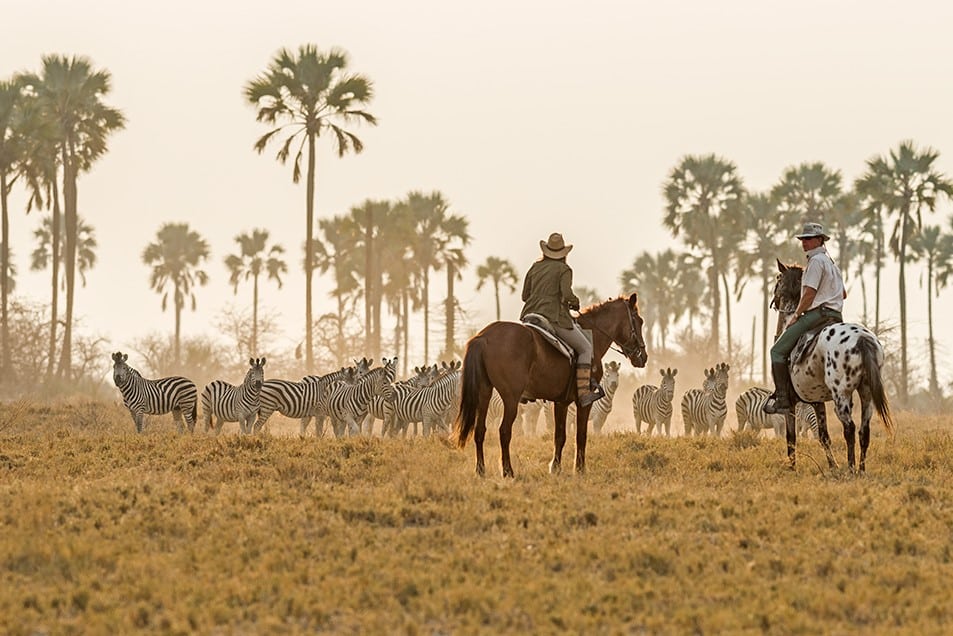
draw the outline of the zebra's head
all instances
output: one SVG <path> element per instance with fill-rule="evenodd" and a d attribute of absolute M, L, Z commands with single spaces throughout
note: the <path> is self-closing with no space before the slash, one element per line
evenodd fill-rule
<path fill-rule="evenodd" d="M 713 378 L 715 386 L 715 392 L 723 396 L 726 394 L 728 385 L 728 372 L 730 368 L 728 363 L 719 363 L 715 368 Z"/>
<path fill-rule="evenodd" d="M 604 364 L 604 373 L 601 384 L 608 392 L 613 393 L 618 388 L 619 380 L 620 366 L 618 362 L 612 361 Z"/>
<path fill-rule="evenodd" d="M 674 395 L 675 383 L 675 376 L 677 373 L 677 369 L 666 368 L 660 370 L 662 378 L 659 388 L 660 393 L 669 401 L 671 401 Z"/>
<path fill-rule="evenodd" d="M 114 363 L 113 375 L 114 377 L 114 382 L 118 387 L 127 384 L 132 375 L 133 371 L 126 363 L 128 355 L 121 352 L 117 352 L 111 355 Z"/>
<path fill-rule="evenodd" d="M 250 358 L 249 363 L 250 367 L 247 373 L 243 384 L 256 392 L 260 391 L 264 378 L 264 373 L 263 369 L 266 360 L 263 356 L 262 358 Z"/>

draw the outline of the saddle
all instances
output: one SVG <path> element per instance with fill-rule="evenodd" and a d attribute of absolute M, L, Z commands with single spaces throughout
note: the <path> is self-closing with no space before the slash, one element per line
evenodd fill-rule
<path fill-rule="evenodd" d="M 571 366 L 575 366 L 575 361 L 576 355 L 574 350 L 556 335 L 555 330 L 549 320 L 545 317 L 539 314 L 533 313 L 528 313 L 522 319 L 522 324 L 535 330 L 560 353 L 568 359 Z"/>
<path fill-rule="evenodd" d="M 809 353 L 813 350 L 817 340 L 822 330 L 832 325 L 842 322 L 832 318 L 827 318 L 817 326 L 803 334 L 796 343 L 789 357 L 789 365 L 795 365 L 803 362 Z"/>

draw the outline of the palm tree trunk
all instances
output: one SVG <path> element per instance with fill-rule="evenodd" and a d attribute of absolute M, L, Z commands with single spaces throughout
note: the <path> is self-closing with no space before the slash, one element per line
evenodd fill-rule
<path fill-rule="evenodd" d="M 383 292 L 383 279 L 381 257 L 381 249 L 376 249 L 374 256 L 374 297 L 373 302 L 374 324 L 374 338 L 372 344 L 371 355 L 376 359 L 381 358 L 382 344 L 382 331 L 381 322 L 382 306 L 384 301 Z"/>
<path fill-rule="evenodd" d="M 365 270 L 364 274 L 365 286 L 364 292 L 365 306 L 365 351 L 371 354 L 371 358 L 377 359 L 373 352 L 373 335 L 374 327 L 372 311 L 374 286 L 372 264 L 373 244 L 373 210 L 369 203 L 366 207 L 365 230 Z"/>
<path fill-rule="evenodd" d="M 768 318 L 769 304 L 768 295 L 769 279 L 766 274 L 766 270 L 762 268 L 762 313 L 763 317 L 762 324 L 762 354 L 761 358 L 762 366 L 762 383 L 768 383 L 768 368 L 767 364 L 768 352 Z"/>
<path fill-rule="evenodd" d="M 501 315 L 500 300 L 499 283 L 498 279 L 494 278 L 495 305 L 496 307 L 496 321 L 500 321 Z"/>
<path fill-rule="evenodd" d="M 454 284 L 455 270 L 453 264 L 448 262 L 446 266 L 447 272 L 447 290 L 446 309 L 446 326 L 445 349 L 446 354 L 449 358 L 453 358 L 455 335 L 455 327 L 454 320 L 455 316 L 454 305 Z"/>
<path fill-rule="evenodd" d="M 429 364 L 430 360 L 429 353 L 429 267 L 425 267 L 423 273 L 423 288 L 422 292 L 423 296 L 424 322 L 424 354 L 425 364 Z"/>
<path fill-rule="evenodd" d="M 342 293 L 339 290 L 336 294 L 338 318 L 337 323 L 338 328 L 336 349 L 337 349 L 338 364 L 343 366 L 345 358 L 344 333 L 343 327 L 344 321 L 345 306 L 344 297 Z"/>
<path fill-rule="evenodd" d="M 408 367 L 409 347 L 409 296 L 406 290 L 402 294 L 402 302 L 403 306 L 402 317 L 404 337 L 403 340 L 403 374 L 406 375 Z"/>
<path fill-rule="evenodd" d="M 730 299 L 731 297 L 728 283 L 727 274 L 723 273 L 722 276 L 722 281 L 724 286 L 725 294 L 726 329 L 727 357 L 730 365 L 732 361 L 732 343 L 731 324 Z"/>
<path fill-rule="evenodd" d="M 180 297 L 178 284 L 176 283 L 174 293 L 175 321 L 174 344 L 174 357 L 176 368 L 180 368 L 181 364 L 181 358 L 180 354 L 181 348 L 181 314 L 183 303 Z"/>
<path fill-rule="evenodd" d="M 930 360 L 930 390 L 931 398 L 936 401 L 940 398 L 937 374 L 933 325 L 933 278 L 934 264 L 931 258 L 928 265 L 928 341 Z"/>
<path fill-rule="evenodd" d="M 11 363 L 8 312 L 9 254 L 10 250 L 9 235 L 8 196 L 7 172 L 0 172 L 0 208 L 2 208 L 2 253 L 0 257 L 0 292 L 2 308 L 2 316 L 0 316 L 2 335 L 2 360 L 0 360 L 0 381 L 5 382 L 11 380 Z"/>
<path fill-rule="evenodd" d="M 308 159 L 306 193 L 306 230 L 305 243 L 306 313 L 306 353 L 305 357 L 306 373 L 311 374 L 314 368 L 313 347 L 312 289 L 313 269 L 314 269 L 313 256 L 314 201 L 315 195 L 315 133 L 308 133 Z"/>
<path fill-rule="evenodd" d="M 60 267 L 60 243 L 61 239 L 60 232 L 60 215 L 59 188 L 54 175 L 52 186 L 53 201 L 51 225 L 51 247 L 52 275 L 50 336 L 48 350 L 48 355 L 46 376 L 47 380 L 52 379 L 56 354 L 56 349 L 58 318 L 58 299 Z"/>
<path fill-rule="evenodd" d="M 720 291 L 718 283 L 718 263 L 713 252 L 712 257 L 712 265 L 709 274 L 709 286 L 712 305 L 711 312 L 712 310 L 710 341 L 711 355 L 717 355 L 719 350 L 720 310 Z"/>
<path fill-rule="evenodd" d="M 77 198 L 76 169 L 72 142 L 68 141 L 63 149 L 64 179 L 64 199 L 66 232 L 65 253 L 66 283 L 66 310 L 63 342 L 59 368 L 59 375 L 68 381 L 71 377 L 71 364 L 72 330 L 75 290 L 76 243 L 77 237 Z"/>
<path fill-rule="evenodd" d="M 251 345 L 251 357 L 258 357 L 258 304 L 259 298 L 258 279 L 258 275 L 255 275 L 253 281 L 253 329 Z"/>
<path fill-rule="evenodd" d="M 876 241 L 877 242 L 875 259 L 875 333 L 879 334 L 880 314 L 881 265 L 883 256 L 883 232 L 881 220 L 878 212 L 877 232 Z"/>
<path fill-rule="evenodd" d="M 907 339 L 906 283 L 905 278 L 905 253 L 907 241 L 907 231 L 908 205 L 902 209 L 899 251 L 899 283 L 901 354 L 901 403 L 906 405 L 908 396 L 908 362 Z"/>

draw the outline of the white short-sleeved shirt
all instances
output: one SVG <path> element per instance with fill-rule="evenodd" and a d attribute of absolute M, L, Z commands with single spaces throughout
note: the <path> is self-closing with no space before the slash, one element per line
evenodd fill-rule
<path fill-rule="evenodd" d="M 807 265 L 802 277 L 802 294 L 804 287 L 810 287 L 817 290 L 814 300 L 808 310 L 820 307 L 825 307 L 842 313 L 845 288 L 841 272 L 829 255 L 825 247 L 822 245 L 807 252 Z"/>

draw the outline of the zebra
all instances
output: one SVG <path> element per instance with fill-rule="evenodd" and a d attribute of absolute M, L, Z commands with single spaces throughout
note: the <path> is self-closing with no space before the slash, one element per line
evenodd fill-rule
<path fill-rule="evenodd" d="M 142 433 L 144 422 L 144 414 L 164 414 L 171 411 L 179 433 L 184 432 L 183 419 L 190 433 L 194 431 L 197 414 L 197 388 L 193 381 L 181 376 L 173 376 L 153 380 L 143 378 L 138 371 L 126 364 L 129 355 L 118 352 L 111 355 L 114 363 L 113 379 L 123 398 L 123 403 L 128 409 L 135 424 L 137 433 Z"/>
<path fill-rule="evenodd" d="M 675 388 L 675 378 L 678 369 L 667 368 L 659 370 L 662 378 L 659 386 L 649 385 L 643 385 L 637 388 L 632 396 L 632 409 L 637 432 L 641 434 L 641 425 L 644 420 L 648 424 L 647 435 L 651 435 L 653 430 L 657 428 L 660 435 L 664 426 L 666 438 L 671 436 L 671 422 L 673 411 L 673 400 Z"/>
<path fill-rule="evenodd" d="M 276 411 L 287 417 L 300 419 L 302 435 L 309 425 L 312 418 L 318 418 L 317 414 L 324 387 L 322 383 L 300 381 L 298 382 L 280 379 L 269 379 L 262 383 L 259 399 L 260 405 L 257 419 L 254 425 L 254 432 L 258 433 L 265 425 L 272 414 Z"/>
<path fill-rule="evenodd" d="M 619 384 L 619 376 L 620 366 L 618 362 L 610 361 L 604 367 L 604 375 L 600 383 L 605 392 L 604 397 L 595 401 L 590 408 L 589 419 L 594 434 L 600 434 L 611 410 L 613 405 L 613 399 Z M 552 431 L 555 425 L 552 402 L 547 402 L 542 406 L 546 413 L 548 429 Z M 576 403 L 571 403 L 568 408 L 567 415 L 567 424 L 574 426 L 576 421 Z M 502 416 L 502 409 L 500 415 Z"/>
<path fill-rule="evenodd" d="M 729 365 L 725 363 L 719 363 L 716 367 L 705 370 L 706 379 L 703 385 L 703 390 L 693 389 L 686 392 L 683 396 L 681 403 L 681 410 L 686 435 L 694 434 L 699 435 L 707 434 L 720 435 L 727 413 L 726 399 Z"/>
<path fill-rule="evenodd" d="M 203 412 L 204 429 L 207 433 L 210 427 L 215 428 L 215 435 L 219 435 L 225 422 L 238 421 L 240 433 L 250 434 L 260 409 L 259 401 L 261 388 L 264 380 L 264 367 L 266 358 L 249 358 L 249 368 L 241 385 L 236 386 L 222 380 L 215 380 L 206 385 L 201 396 Z M 214 417 L 218 417 L 218 427 L 214 426 Z"/>
<path fill-rule="evenodd" d="M 371 362 L 366 357 L 359 361 L 355 361 L 355 367 L 345 367 L 325 375 L 310 375 L 303 378 L 301 382 L 316 385 L 317 400 L 314 415 L 316 437 L 323 436 L 325 422 L 329 417 L 327 405 L 327 399 L 333 387 L 338 383 L 353 384 L 368 372 Z M 309 422 L 302 420 L 300 432 L 300 436 L 305 436 Z"/>
<path fill-rule="evenodd" d="M 444 365 L 444 371 L 426 387 L 414 387 L 390 383 L 384 386 L 381 392 L 383 396 L 392 406 L 395 425 L 403 430 L 411 422 L 422 422 L 422 435 L 428 436 L 438 428 L 446 429 L 446 412 L 452 408 L 454 401 L 459 399 L 459 387 L 462 362 L 453 362 Z"/>
<path fill-rule="evenodd" d="M 337 437 L 342 437 L 346 432 L 351 435 L 358 434 L 358 422 L 362 421 L 368 412 L 368 403 L 372 396 L 380 392 L 381 387 L 392 382 L 395 376 L 398 357 L 390 359 L 384 358 L 382 367 L 372 369 L 352 385 L 340 383 L 331 387 L 327 400 L 327 412 L 331 419 L 334 432 Z"/>
<path fill-rule="evenodd" d="M 743 431 L 746 427 L 753 430 L 773 429 L 777 437 L 785 437 L 785 417 L 780 414 L 767 414 L 761 409 L 773 391 L 767 388 L 755 386 L 750 388 L 739 396 L 735 403 L 736 414 L 738 423 L 738 431 Z M 810 430 L 816 435 L 817 427 L 817 417 L 812 406 L 806 403 L 798 402 L 795 407 L 795 417 L 798 435 L 806 434 Z"/>
<path fill-rule="evenodd" d="M 382 420 L 381 436 L 393 436 L 398 432 L 394 421 L 392 405 L 384 398 L 383 393 L 378 393 L 369 399 L 367 416 L 361 426 L 361 431 L 372 436 L 375 419 Z M 408 379 L 397 382 L 394 384 L 416 387 L 427 386 L 437 376 L 437 365 L 414 367 L 414 375 Z"/>

